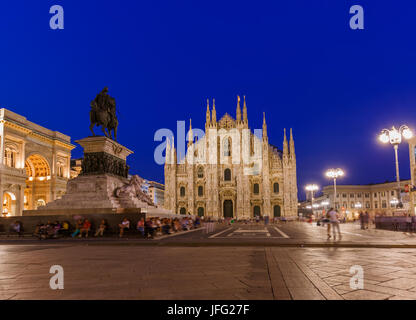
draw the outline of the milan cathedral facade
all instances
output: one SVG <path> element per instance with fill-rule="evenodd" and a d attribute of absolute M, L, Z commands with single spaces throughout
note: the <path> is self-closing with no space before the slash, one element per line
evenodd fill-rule
<path fill-rule="evenodd" d="M 168 141 L 166 152 L 165 171 L 165 208 L 175 213 L 188 214 L 217 218 L 231 217 L 239 219 L 249 219 L 256 216 L 283 217 L 292 217 L 297 216 L 297 188 L 295 148 L 292 130 L 288 142 L 284 129 L 283 146 L 283 152 L 268 142 L 266 118 L 263 114 L 263 128 L 254 132 L 249 129 L 246 102 L 244 97 L 243 112 L 240 107 L 240 98 L 238 98 L 235 120 L 227 113 L 217 122 L 215 99 L 211 111 L 208 100 L 206 115 L 205 136 L 199 140 L 194 138 L 191 124 L 188 134 L 188 144 L 186 154 L 183 159 L 178 159 L 174 141 Z"/>

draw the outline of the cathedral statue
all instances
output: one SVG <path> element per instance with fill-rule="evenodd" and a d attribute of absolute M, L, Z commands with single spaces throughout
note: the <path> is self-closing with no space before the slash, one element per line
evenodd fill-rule
<path fill-rule="evenodd" d="M 142 190 L 142 187 L 144 180 L 137 175 L 134 175 L 126 184 L 120 187 L 115 189 L 114 193 L 117 198 L 119 198 L 123 196 L 123 194 L 127 194 L 131 193 L 139 200 L 151 206 L 155 206 L 155 205 L 150 197 Z"/>
<path fill-rule="evenodd" d="M 117 141 L 117 132 L 118 122 L 116 114 L 116 104 L 115 99 L 108 94 L 108 89 L 106 86 L 96 97 L 91 103 L 90 118 L 90 129 L 94 137 L 95 136 L 94 129 L 93 131 L 94 126 L 101 126 L 101 128 L 106 137 L 113 139 L 112 132 L 114 133 L 114 140 Z"/>

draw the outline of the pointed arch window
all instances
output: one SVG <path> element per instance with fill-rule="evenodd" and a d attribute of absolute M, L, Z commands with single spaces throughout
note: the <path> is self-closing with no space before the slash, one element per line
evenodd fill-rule
<path fill-rule="evenodd" d="M 229 138 L 225 138 L 223 144 L 223 151 L 224 156 L 228 157 L 232 155 L 231 154 L 232 142 L 231 137 L 227 137 Z"/>
<path fill-rule="evenodd" d="M 181 197 L 185 197 L 186 192 L 185 187 L 181 187 L 180 190 L 180 195 Z"/>
<path fill-rule="evenodd" d="M 198 186 L 198 196 L 202 197 L 204 193 L 203 188 L 203 186 Z"/>
<path fill-rule="evenodd" d="M 259 184 L 257 183 L 256 182 L 253 186 L 253 193 L 255 194 L 259 194 Z"/>
<path fill-rule="evenodd" d="M 279 182 L 278 184 L 277 182 L 273 184 L 273 192 L 277 194 L 278 192 L 279 194 Z"/>
<path fill-rule="evenodd" d="M 281 209 L 280 205 L 275 205 L 273 209 L 274 213 L 274 217 L 281 217 Z"/>
<path fill-rule="evenodd" d="M 203 178 L 204 176 L 204 171 L 203 167 L 199 167 L 197 173 L 197 177 L 199 178 Z"/>
<path fill-rule="evenodd" d="M 203 207 L 199 207 L 198 210 L 198 215 L 199 217 L 203 217 L 204 215 L 204 208 Z"/>
<path fill-rule="evenodd" d="M 224 175 L 224 181 L 231 181 L 231 170 L 227 168 L 226 170 L 225 168 Z"/>

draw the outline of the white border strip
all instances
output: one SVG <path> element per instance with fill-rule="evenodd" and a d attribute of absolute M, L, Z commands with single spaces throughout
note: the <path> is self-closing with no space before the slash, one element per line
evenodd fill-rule
<path fill-rule="evenodd" d="M 224 230 L 209 237 L 210 238 L 212 238 L 216 237 L 221 234 L 225 233 L 225 232 L 230 230 L 234 228 L 232 227 L 230 227 Z"/>
<path fill-rule="evenodd" d="M 201 231 L 205 229 L 201 227 L 200 228 L 189 230 L 180 232 L 172 233 L 174 234 L 165 235 L 157 237 L 155 237 L 152 239 L 149 240 L 160 240 L 165 238 L 177 236 L 193 232 L 197 231 Z"/>
<path fill-rule="evenodd" d="M 285 238 L 291 238 L 289 236 L 282 231 L 276 227 L 273 228 L 278 232 Z"/>

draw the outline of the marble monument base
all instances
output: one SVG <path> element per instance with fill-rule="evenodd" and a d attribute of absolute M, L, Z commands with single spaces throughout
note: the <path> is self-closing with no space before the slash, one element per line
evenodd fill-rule
<path fill-rule="evenodd" d="M 98 136 L 96 137 L 90 137 L 77 141 L 84 149 L 84 156 L 81 174 L 75 178 L 68 181 L 66 194 L 60 199 L 50 202 L 45 206 L 41 207 L 36 210 L 24 211 L 22 215 L 46 215 L 69 214 L 108 213 L 125 213 L 154 211 L 156 209 L 162 210 L 140 200 L 132 191 L 120 192 L 116 195 L 115 190 L 129 183 L 128 177 L 128 167 L 126 163 L 126 157 L 133 152 L 108 137 Z"/>
<path fill-rule="evenodd" d="M 141 208 L 146 208 L 149 206 L 130 195 L 125 195 L 118 199 L 114 194 L 115 189 L 124 185 L 128 180 L 125 178 L 108 174 L 102 174 L 100 175 L 91 175 L 79 176 L 72 180 L 68 181 L 67 188 L 67 193 L 61 198 L 49 203 L 45 206 L 34 210 L 24 211 L 22 215 L 40 215 L 49 214 L 47 215 L 63 214 L 110 213 L 141 212 Z"/>

